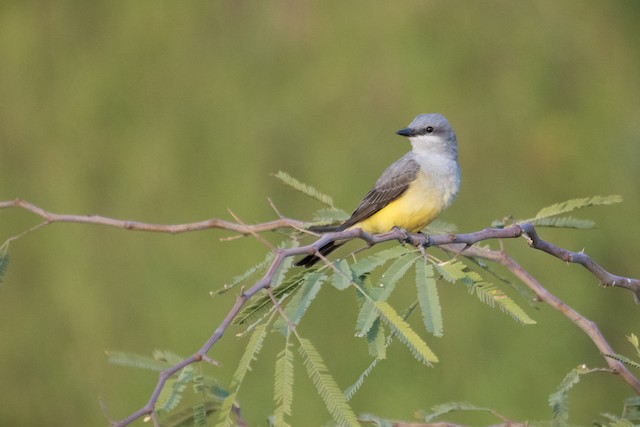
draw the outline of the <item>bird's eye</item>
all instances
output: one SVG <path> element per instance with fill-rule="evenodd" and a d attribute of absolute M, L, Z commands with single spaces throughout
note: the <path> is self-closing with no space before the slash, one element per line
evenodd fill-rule
<path fill-rule="evenodd" d="M 428 126 L 426 129 L 426 133 L 432 133 L 434 130 L 435 129 L 431 126 Z"/>

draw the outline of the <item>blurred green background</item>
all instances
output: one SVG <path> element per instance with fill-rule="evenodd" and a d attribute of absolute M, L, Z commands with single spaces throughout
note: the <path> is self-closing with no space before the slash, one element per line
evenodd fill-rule
<path fill-rule="evenodd" d="M 393 134 L 419 113 L 439 112 L 447 116 L 458 134 L 463 181 L 459 199 L 442 218 L 468 233 L 510 214 L 523 218 L 552 203 L 597 194 L 622 194 L 625 203 L 580 213 L 597 221 L 598 229 L 585 231 L 543 230 L 542 237 L 571 250 L 585 250 L 614 273 L 638 277 L 640 190 L 640 4 L 636 1 L 492 1 L 318 2 L 272 1 L 142 2 L 8 1 L 0 5 L 0 201 L 21 197 L 56 213 L 92 214 L 157 223 L 184 223 L 215 217 L 230 219 L 228 207 L 246 223 L 275 219 L 268 196 L 286 216 L 307 220 L 318 206 L 269 176 L 281 169 L 331 195 L 339 206 L 350 212 L 388 164 L 409 150 L 407 141 Z M 264 257 L 265 247 L 250 238 L 219 242 L 230 233 L 210 231 L 171 236 L 76 224 L 55 224 L 20 239 L 11 246 L 11 260 L 0 295 L 0 426 L 106 425 L 98 400 L 102 398 L 112 418 L 121 418 L 144 405 L 156 381 L 155 374 L 108 365 L 105 349 L 150 354 L 156 347 L 190 355 L 208 337 L 233 303 L 234 295 L 211 298 L 208 294 Z M 414 411 L 454 399 L 491 407 L 516 421 L 549 419 L 547 396 L 576 365 L 605 366 L 594 345 L 571 323 L 547 307 L 528 311 L 539 323 L 525 328 L 477 301 L 459 286 L 440 285 L 445 321 L 444 338 L 425 337 L 442 361 L 432 369 L 423 367 L 398 343 L 352 402 L 356 411 L 409 420 Z M 624 335 L 640 332 L 640 311 L 626 291 L 602 289 L 587 272 L 531 250 L 521 241 L 504 242 L 507 249 L 552 292 L 599 325 L 616 350 L 631 355 Z M 299 328 L 301 333 L 314 341 L 342 388 L 348 386 L 370 362 L 365 343 L 354 337 L 354 294 L 326 287 Z M 571 394 L 571 422 L 586 425 L 603 412 L 617 413 L 632 390 L 610 374 L 595 374 L 584 378 Z M 250 425 L 264 425 L 274 406 L 271 400 L 274 356 L 282 347 L 282 338 L 273 335 L 241 391 L 242 410 Z M 320 425 L 330 418 L 298 363 L 293 425 Z M 206 370 L 227 384 L 247 341 L 234 339 L 234 328 L 209 353 L 225 365 Z M 0 210 L 0 241 L 39 222 L 26 211 Z M 416 292 L 408 281 L 396 291 L 398 310 Z M 498 421 L 476 414 L 450 420 L 478 424 Z"/>

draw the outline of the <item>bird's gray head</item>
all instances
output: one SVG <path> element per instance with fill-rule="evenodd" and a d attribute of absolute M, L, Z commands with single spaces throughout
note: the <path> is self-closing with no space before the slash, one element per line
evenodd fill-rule
<path fill-rule="evenodd" d="M 457 159 L 457 140 L 453 130 L 445 117 L 440 114 L 434 113 L 432 114 L 423 114 L 419 115 L 411 122 L 407 128 L 396 131 L 398 135 L 404 136 L 409 138 L 413 146 L 415 152 L 432 153 L 440 153 L 452 156 Z"/>

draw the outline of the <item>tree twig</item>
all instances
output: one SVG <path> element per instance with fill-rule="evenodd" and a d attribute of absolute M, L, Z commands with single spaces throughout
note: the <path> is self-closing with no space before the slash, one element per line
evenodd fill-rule
<path fill-rule="evenodd" d="M 561 260 L 582 265 L 605 286 L 624 288 L 632 292 L 636 303 L 640 303 L 640 280 L 616 275 L 609 272 L 584 253 L 572 252 L 542 240 L 531 223 L 521 223 L 502 228 L 489 228 L 472 233 L 429 236 L 418 234 L 407 235 L 401 230 L 394 230 L 388 233 L 372 235 L 356 229 L 324 234 L 311 244 L 295 248 L 277 249 L 273 260 L 264 276 L 248 289 L 240 293 L 231 309 L 209 339 L 192 355 L 160 373 L 157 383 L 148 401 L 144 406 L 121 421 L 111 423 L 115 426 L 125 426 L 142 417 L 149 418 L 156 424 L 155 406 L 160 393 L 168 379 L 183 368 L 193 363 L 209 359 L 206 355 L 213 345 L 220 340 L 246 302 L 262 289 L 268 289 L 279 267 L 285 258 L 299 255 L 318 254 L 319 248 L 330 242 L 351 240 L 358 238 L 366 242 L 368 246 L 392 240 L 407 241 L 416 246 L 438 246 L 453 253 L 495 261 L 506 267 L 533 291 L 539 299 L 561 313 L 580 328 L 603 354 L 615 353 L 595 324 L 574 310 L 545 289 L 539 282 L 502 250 L 498 251 L 472 246 L 482 240 L 525 237 L 531 247 L 545 252 Z M 173 234 L 214 228 L 228 230 L 246 236 L 282 228 L 303 229 L 304 222 L 282 217 L 278 220 L 252 225 L 230 222 L 215 218 L 199 222 L 183 224 L 156 224 L 119 220 L 96 215 L 69 215 L 52 213 L 21 199 L 0 202 L 0 208 L 18 208 L 26 210 L 42 218 L 44 222 L 28 230 L 29 232 L 48 224 L 59 222 L 81 223 L 111 226 L 128 230 L 169 233 Z M 605 358 L 610 368 L 640 395 L 640 381 L 618 360 Z M 6 240 L 4 245 L 25 234 L 21 233 Z"/>

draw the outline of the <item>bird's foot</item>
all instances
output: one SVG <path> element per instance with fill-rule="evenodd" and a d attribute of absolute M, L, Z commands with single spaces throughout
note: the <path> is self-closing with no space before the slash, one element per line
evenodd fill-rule
<path fill-rule="evenodd" d="M 399 239 L 401 243 L 403 245 L 407 243 L 412 244 L 412 240 L 409 234 L 405 229 L 395 226 L 391 229 L 394 231 L 397 231 L 401 233 L 403 237 L 402 239 Z"/>

